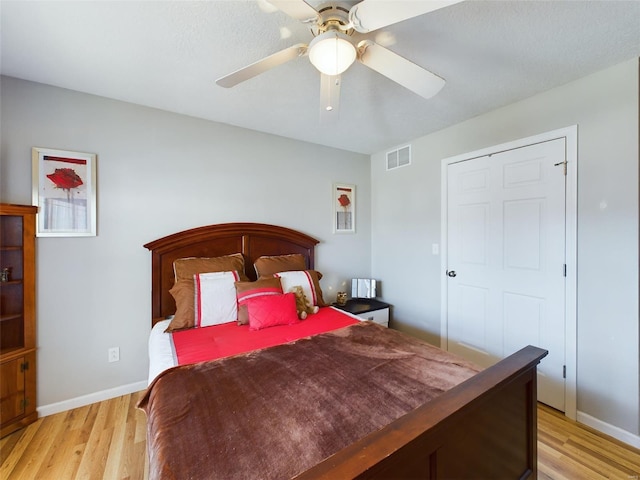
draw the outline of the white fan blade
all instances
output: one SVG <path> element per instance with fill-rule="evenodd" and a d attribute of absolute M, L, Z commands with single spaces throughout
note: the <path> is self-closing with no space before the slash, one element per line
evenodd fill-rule
<path fill-rule="evenodd" d="M 458 3 L 465 0 L 399 0 L 395 1 L 383 0 L 365 0 L 353 6 L 349 13 L 349 21 L 352 23 L 355 30 L 362 33 L 366 33 L 405 20 L 454 4 Z"/>
<path fill-rule="evenodd" d="M 307 45 L 303 44 L 296 44 L 262 59 L 223 77 L 216 80 L 217 84 L 222 87 L 229 88 L 258 75 L 270 69 L 283 64 L 305 54 L 307 50 Z"/>
<path fill-rule="evenodd" d="M 421 96 L 427 99 L 430 98 L 439 92 L 445 84 L 445 80 L 387 49 L 370 41 L 363 41 L 359 46 L 360 54 L 359 59 L 361 63 L 385 76 Z"/>
<path fill-rule="evenodd" d="M 333 119 L 338 116 L 341 81 L 341 75 L 332 76 L 324 74 L 321 74 L 321 82 L 320 97 L 321 109 L 320 116 L 322 122 L 329 119 Z"/>
<path fill-rule="evenodd" d="M 315 23 L 319 15 L 317 11 L 310 5 L 303 0 L 269 0 L 267 1 L 289 16 L 304 23 Z"/>

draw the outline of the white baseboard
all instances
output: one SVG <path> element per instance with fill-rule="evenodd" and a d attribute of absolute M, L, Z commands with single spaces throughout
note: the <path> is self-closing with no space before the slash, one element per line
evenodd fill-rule
<path fill-rule="evenodd" d="M 147 387 L 147 381 L 143 381 L 113 388 L 70 399 L 64 401 L 37 407 L 38 416 L 43 417 L 103 401 L 120 396 L 129 394 L 143 390 Z"/>
<path fill-rule="evenodd" d="M 577 421 L 630 445 L 636 448 L 640 448 L 640 436 L 634 434 L 615 426 L 602 421 L 583 412 L 577 411 Z"/>

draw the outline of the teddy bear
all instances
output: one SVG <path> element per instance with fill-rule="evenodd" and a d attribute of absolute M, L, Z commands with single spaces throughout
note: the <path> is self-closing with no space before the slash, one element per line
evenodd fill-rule
<path fill-rule="evenodd" d="M 308 314 L 316 314 L 319 310 L 319 306 L 313 306 L 309 301 L 303 290 L 302 286 L 293 286 L 289 291 L 294 293 L 296 300 L 296 306 L 298 317 L 302 320 L 306 319 Z"/>

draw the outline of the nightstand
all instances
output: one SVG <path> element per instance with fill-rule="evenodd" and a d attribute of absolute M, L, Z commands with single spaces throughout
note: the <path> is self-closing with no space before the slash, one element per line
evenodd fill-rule
<path fill-rule="evenodd" d="M 334 303 L 335 307 L 353 314 L 365 320 L 369 320 L 384 326 L 388 328 L 389 318 L 389 309 L 390 305 L 384 302 L 374 299 L 354 298 L 348 300 L 345 305 L 341 306 Z"/>

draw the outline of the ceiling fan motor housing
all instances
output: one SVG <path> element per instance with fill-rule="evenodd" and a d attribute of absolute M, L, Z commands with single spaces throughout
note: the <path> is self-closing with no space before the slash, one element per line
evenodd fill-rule
<path fill-rule="evenodd" d="M 316 31 L 313 31 L 314 35 L 319 35 L 328 31 L 335 30 L 350 36 L 352 35 L 354 31 L 349 21 L 349 11 L 350 7 L 347 5 L 334 2 L 324 4 L 318 9 L 319 17 L 316 26 Z"/>

